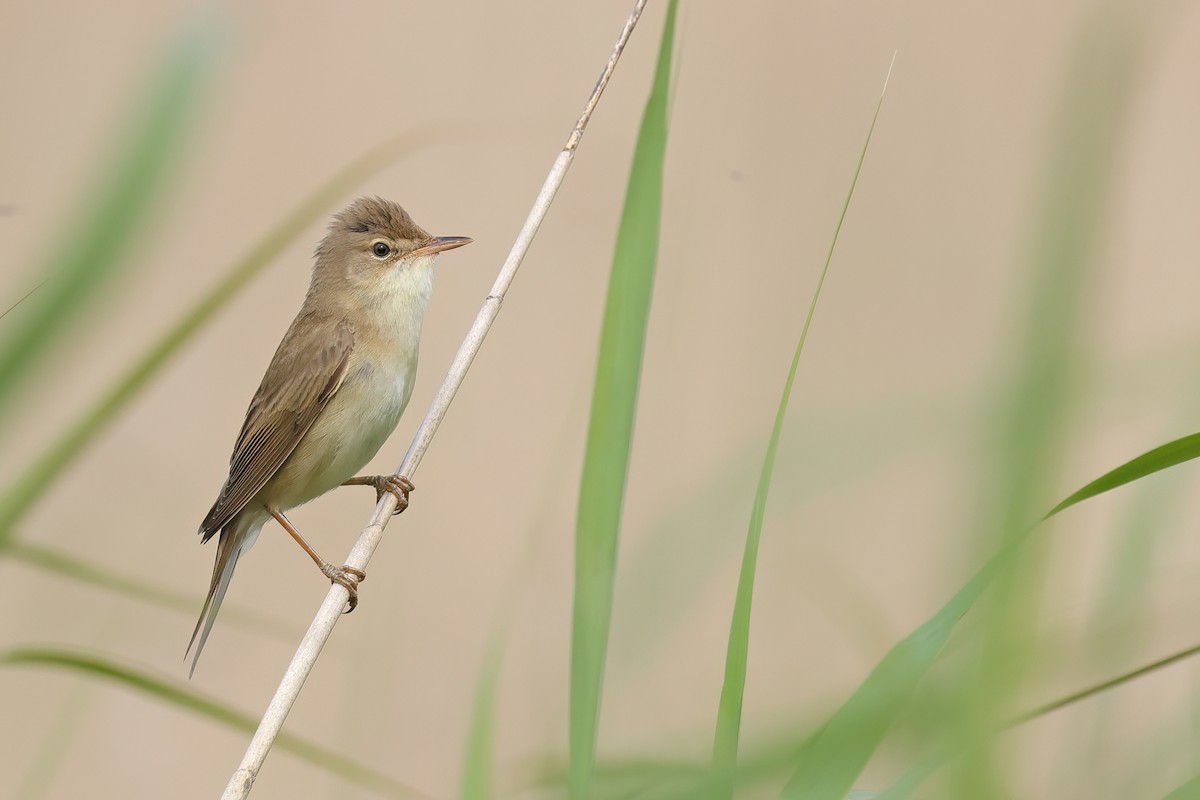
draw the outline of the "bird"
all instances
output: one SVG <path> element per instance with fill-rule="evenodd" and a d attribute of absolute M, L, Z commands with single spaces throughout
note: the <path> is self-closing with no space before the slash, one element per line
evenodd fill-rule
<path fill-rule="evenodd" d="M 229 474 L 198 532 L 203 543 L 219 536 L 211 584 L 184 658 L 195 649 L 188 676 L 193 676 L 240 557 L 253 545 L 264 525 L 273 518 L 292 536 L 331 581 L 347 588 L 349 611 L 357 605 L 357 587 L 366 574 L 347 566 L 337 567 L 321 558 L 286 517 L 286 512 L 342 485 L 368 485 L 397 497 L 397 514 L 407 507 L 413 484 L 403 476 L 356 476 L 394 430 L 409 401 L 414 385 L 423 317 L 432 291 L 433 268 L 440 253 L 473 242 L 466 236 L 430 236 L 398 203 L 378 197 L 361 197 L 336 214 L 315 251 L 311 283 L 300 310 L 283 337 L 248 408 L 230 460 Z"/>

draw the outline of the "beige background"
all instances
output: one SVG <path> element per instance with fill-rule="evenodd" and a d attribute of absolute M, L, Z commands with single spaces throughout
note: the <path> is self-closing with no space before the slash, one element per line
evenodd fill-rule
<path fill-rule="evenodd" d="M 827 707 L 853 688 L 891 643 L 944 602 L 976 558 L 962 529 L 978 484 L 988 403 L 1024 307 L 1021 258 L 1068 57 L 1092 3 L 991 4 L 754 1 L 683 4 L 661 249 L 626 512 L 600 742 L 601 754 L 704 757 L 710 745 L 733 591 L 756 470 L 787 363 L 893 49 L 899 52 L 892 84 L 802 365 L 764 534 L 746 703 L 746 742 L 766 741 L 806 709 Z M 72 238 L 68 213 L 136 91 L 184 19 L 211 14 L 230 31 L 227 53 L 181 177 L 137 265 L 21 398 L 19 424 L 4 425 L 0 480 L 6 481 L 267 229 L 349 159 L 399 131 L 445 125 L 445 139 L 378 174 L 360 188 L 398 200 L 432 233 L 474 236 L 476 244 L 442 258 L 411 411 L 373 466 L 394 467 L 508 248 L 629 9 L 622 2 L 408 3 L 47 2 L 0 6 L 0 199 L 17 213 L 1 218 L 0 298 L 19 297 L 44 246 Z M 343 620 L 289 722 L 289 730 L 344 750 L 435 797 L 453 797 L 481 655 L 493 630 L 511 623 L 500 694 L 497 746 L 502 765 L 565 751 L 573 513 L 604 288 L 634 136 L 649 82 L 665 6 L 651 4 L 497 324 L 419 473 L 413 508 L 388 531 L 356 614 Z M 1200 429 L 1195 386 L 1200 114 L 1200 13 L 1179 3 L 1157 10 L 1102 246 L 1103 279 L 1088 315 L 1094 356 L 1058 496 L 1153 444 Z M 190 344 L 22 524 L 19 535 L 195 596 L 198 610 L 214 556 L 193 534 L 219 486 L 244 407 L 306 287 L 316 225 Z M 66 748 L 46 797 L 215 798 L 241 754 L 246 737 L 140 696 L 57 672 L 0 670 L 0 797 L 16 797 L 28 763 L 43 751 Z M 1029 701 L 1042 700 L 1199 640 L 1195 502 L 1182 506 L 1155 564 L 1151 617 L 1110 620 L 1146 634 L 1138 650 L 1089 663 L 1082 641 L 1103 588 L 1104 565 L 1127 494 L 1083 508 L 1056 528 L 1044 622 L 1056 645 L 1039 660 Z M 1073 710 L 1023 729 L 1004 762 L 1022 797 L 1124 797 L 1121 779 L 1141 774 L 1137 796 L 1158 796 L 1196 771 L 1186 699 L 1197 669 L 1187 664 L 1122 690 L 1113 707 L 1127 735 L 1107 741 L 1105 764 L 1082 773 L 1058 756 L 1089 718 Z M 192 619 L 0 562 L 0 644 L 53 643 L 90 648 L 180 681 Z M 270 528 L 239 569 L 228 602 L 279 618 L 292 634 L 272 639 L 221 620 L 191 687 L 255 714 L 262 708 L 325 588 L 301 552 Z M 292 515 L 331 560 L 339 558 L 370 513 L 369 491 L 343 490 Z M 368 797 L 283 753 L 270 758 L 255 797 Z M 878 788 L 896 774 L 885 760 L 861 784 Z"/>

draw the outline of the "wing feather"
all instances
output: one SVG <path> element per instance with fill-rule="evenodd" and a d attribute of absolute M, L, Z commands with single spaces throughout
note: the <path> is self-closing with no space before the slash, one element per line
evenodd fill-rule
<path fill-rule="evenodd" d="M 298 317 L 284 337 L 248 409 L 245 421 L 231 457 L 229 475 L 215 503 L 200 528 L 204 542 L 230 522 L 278 471 L 337 391 L 345 377 L 354 343 L 353 331 L 345 320 Z"/>

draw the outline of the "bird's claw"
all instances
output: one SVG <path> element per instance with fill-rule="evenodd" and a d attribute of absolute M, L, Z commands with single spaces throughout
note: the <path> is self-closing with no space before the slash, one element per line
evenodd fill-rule
<path fill-rule="evenodd" d="M 377 503 L 383 497 L 384 493 L 390 493 L 397 498 L 397 506 L 392 515 L 397 515 L 403 512 L 409 505 L 409 493 L 415 490 L 415 485 L 404 476 L 389 475 L 387 476 L 376 476 L 376 482 L 373 484 L 377 493 Z"/>
<path fill-rule="evenodd" d="M 337 567 L 326 562 L 320 569 L 332 582 L 345 588 L 348 594 L 348 608 L 345 614 L 354 611 L 358 603 L 358 585 L 365 580 L 366 575 L 364 571 L 348 566 Z"/>
<path fill-rule="evenodd" d="M 386 492 L 397 498 L 397 506 L 393 514 L 398 514 L 404 511 L 409 505 L 409 493 L 415 490 L 415 486 L 407 477 L 396 475 L 378 475 L 374 476 L 359 476 L 346 480 L 343 485 L 368 485 L 374 487 L 377 493 L 376 500 L 377 504 Z"/>

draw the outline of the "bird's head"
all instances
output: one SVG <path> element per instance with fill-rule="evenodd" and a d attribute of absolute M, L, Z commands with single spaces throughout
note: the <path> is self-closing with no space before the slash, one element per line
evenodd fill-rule
<path fill-rule="evenodd" d="M 358 304 L 420 302 L 422 310 L 428 297 L 433 265 L 440 252 L 471 243 L 471 238 L 455 236 L 434 237 L 423 230 L 399 204 L 379 197 L 362 197 L 334 216 L 327 234 L 317 247 L 310 300 L 326 297 L 331 301 Z"/>

